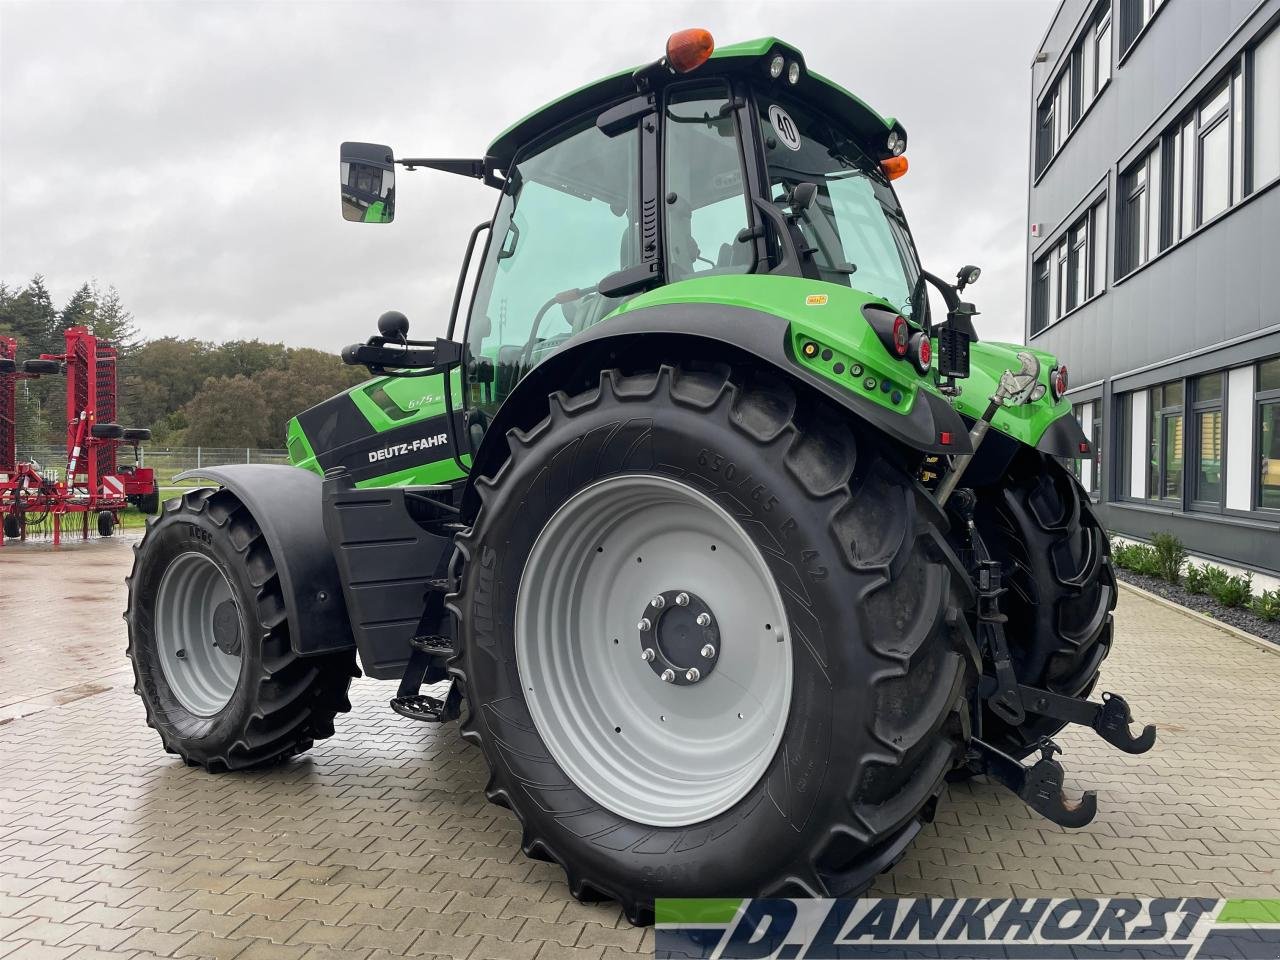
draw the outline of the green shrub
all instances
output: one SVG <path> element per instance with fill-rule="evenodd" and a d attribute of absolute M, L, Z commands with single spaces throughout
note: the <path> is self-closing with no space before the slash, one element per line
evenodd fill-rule
<path fill-rule="evenodd" d="M 1280 588 L 1275 590 L 1265 591 L 1251 601 L 1250 608 L 1255 614 L 1268 621 L 1280 620 Z"/>
<path fill-rule="evenodd" d="M 1208 564 L 1199 567 L 1194 564 L 1189 564 L 1184 574 L 1183 583 L 1186 590 L 1192 594 L 1203 595 L 1209 593 L 1209 579 L 1207 575 Z"/>
<path fill-rule="evenodd" d="M 1153 565 L 1153 552 L 1150 548 L 1140 544 L 1117 544 L 1113 549 L 1113 561 L 1118 567 L 1140 573 Z"/>
<path fill-rule="evenodd" d="M 1155 557 L 1155 575 L 1171 583 L 1178 584 L 1182 566 L 1186 559 L 1186 550 L 1178 538 L 1169 533 L 1152 533 L 1152 547 Z"/>
<path fill-rule="evenodd" d="M 1252 598 L 1252 573 L 1245 576 L 1236 576 L 1226 575 L 1225 571 L 1221 571 L 1224 577 L 1210 586 L 1210 594 L 1217 603 L 1225 607 L 1231 608 L 1240 607 L 1250 603 Z"/>

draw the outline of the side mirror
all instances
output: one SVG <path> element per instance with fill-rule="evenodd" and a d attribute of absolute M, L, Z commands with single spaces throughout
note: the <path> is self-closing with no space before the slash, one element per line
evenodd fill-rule
<path fill-rule="evenodd" d="M 394 218 L 395 190 L 394 156 L 390 146 L 358 142 L 343 142 L 340 151 L 340 186 L 343 218 L 348 221 L 372 223 L 390 223 Z"/>
<path fill-rule="evenodd" d="M 392 310 L 383 313 L 378 319 L 377 324 L 380 336 L 389 341 L 404 343 L 408 339 L 409 322 L 406 316 L 398 311 Z"/>
<path fill-rule="evenodd" d="M 979 278 L 981 271 L 979 267 L 972 265 L 965 265 L 957 272 L 957 290 L 962 291 L 968 285 L 974 284 Z"/>
<path fill-rule="evenodd" d="M 790 194 L 790 205 L 795 213 L 806 210 L 813 204 L 818 192 L 817 184 L 806 181 L 796 184 Z"/>

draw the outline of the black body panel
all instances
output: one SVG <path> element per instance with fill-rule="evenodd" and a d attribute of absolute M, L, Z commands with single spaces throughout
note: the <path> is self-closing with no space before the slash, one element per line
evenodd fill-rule
<path fill-rule="evenodd" d="M 447 628 L 441 592 L 429 589 L 429 581 L 444 577 L 453 546 L 452 537 L 431 534 L 412 519 L 405 496 L 413 497 L 416 490 L 449 500 L 450 487 L 356 489 L 349 475 L 339 475 L 323 480 L 323 525 L 342 584 L 350 626 L 365 674 L 377 679 L 400 679 L 412 653 L 409 641 L 421 632 L 438 633 Z M 432 617 L 428 594 L 436 595 L 436 616 Z"/>

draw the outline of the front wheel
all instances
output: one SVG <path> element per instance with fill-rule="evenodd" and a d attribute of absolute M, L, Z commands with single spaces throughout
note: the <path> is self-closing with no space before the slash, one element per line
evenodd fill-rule
<path fill-rule="evenodd" d="M 288 622 L 274 558 L 257 524 L 243 503 L 227 489 L 198 489 L 166 503 L 161 515 L 149 524 L 128 580 L 128 654 L 133 666 L 136 690 L 145 705 L 148 724 L 158 730 L 166 750 L 210 771 L 257 767 L 279 761 L 310 748 L 313 741 L 333 735 L 334 714 L 350 710 L 347 691 L 351 677 L 358 675 L 352 652 L 301 658 L 291 650 Z"/>
<path fill-rule="evenodd" d="M 650 920 L 653 899 L 664 896 L 834 895 L 858 892 L 899 857 L 931 810 L 947 774 L 963 759 L 977 663 L 965 614 L 971 603 L 967 578 L 945 540 L 945 521 L 882 438 L 857 433 L 834 409 L 807 405 L 787 384 L 768 377 L 667 368 L 630 377 L 608 370 L 597 388 L 573 397 L 552 395 L 550 416 L 527 434 L 509 434 L 510 458 L 494 477 L 477 481 L 482 506 L 473 528 L 458 539 L 465 563 L 459 594 L 451 599 L 463 642 L 452 669 L 465 683 L 470 708 L 463 735 L 483 746 L 492 773 L 486 795 L 521 818 L 525 853 L 562 864 L 576 898 L 616 898 L 634 923 Z"/>
<path fill-rule="evenodd" d="M 1107 535 L 1080 484 L 1056 461 L 1031 449 L 1019 451 L 999 487 L 979 488 L 975 521 L 986 545 L 1007 570 L 1007 591 L 1001 605 L 1008 618 L 1006 633 L 1018 682 L 1073 697 L 1087 697 L 1094 687 L 1112 641 L 1112 612 L 1118 600 Z M 1019 759 L 1033 752 L 1043 737 L 1054 736 L 1066 722 L 1032 713 L 1017 727 L 985 708 L 982 738 Z"/>

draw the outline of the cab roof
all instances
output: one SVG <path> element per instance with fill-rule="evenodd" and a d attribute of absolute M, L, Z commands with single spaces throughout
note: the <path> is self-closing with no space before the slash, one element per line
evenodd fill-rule
<path fill-rule="evenodd" d="M 732 75 L 753 76 L 782 85 L 796 96 L 811 102 L 827 113 L 850 122 L 856 132 L 871 142 L 884 138 L 890 129 L 903 130 L 893 117 L 883 117 L 860 99 L 831 80 L 808 70 L 799 50 L 775 37 L 766 37 L 714 49 L 708 62 L 687 74 L 675 75 L 672 79 L 695 79 L 701 76 Z M 487 148 L 486 167 L 505 173 L 520 148 L 565 122 L 592 109 L 600 110 L 637 92 L 635 73 L 644 66 L 618 72 L 572 91 L 531 113 L 499 134 Z M 800 81 L 794 86 L 768 78 L 767 65 L 777 52 L 801 64 Z"/>

